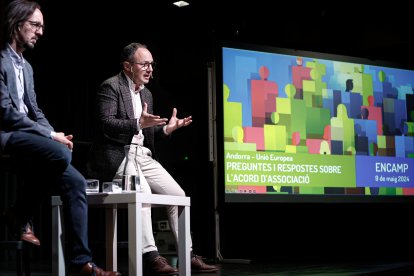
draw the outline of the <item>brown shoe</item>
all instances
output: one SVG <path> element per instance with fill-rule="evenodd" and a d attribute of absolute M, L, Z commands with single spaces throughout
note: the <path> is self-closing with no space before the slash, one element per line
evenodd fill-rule
<path fill-rule="evenodd" d="M 200 272 L 204 273 L 209 272 L 214 272 L 218 271 L 218 268 L 216 266 L 207 264 L 203 261 L 201 256 L 194 255 L 191 259 L 191 268 L 192 272 Z"/>
<path fill-rule="evenodd" d="M 163 257 L 162 256 L 158 256 L 153 259 L 148 261 L 147 264 L 151 275 L 163 276 L 166 275 L 178 275 L 178 270 L 170 265 L 169 264 L 167 260 Z"/>
<path fill-rule="evenodd" d="M 21 237 L 20 235 L 21 240 L 31 243 L 35 245 L 40 246 L 40 242 L 39 240 L 35 235 L 32 230 L 30 223 L 27 223 L 26 227 L 22 230 Z"/>
<path fill-rule="evenodd" d="M 93 276 L 91 275 L 98 276 L 118 276 L 122 275 L 118 272 L 110 271 L 112 272 L 105 271 L 95 265 L 94 263 L 89 262 L 85 264 L 79 272 L 72 272 L 72 270 L 69 274 L 69 276 Z"/>
<path fill-rule="evenodd" d="M 15 239 L 19 238 L 19 235 L 22 241 L 25 241 L 31 243 L 35 245 L 40 246 L 40 242 L 39 240 L 34 234 L 32 226 L 32 222 L 30 219 L 27 223 L 20 225 L 15 208 L 14 209 L 13 207 L 8 210 L 4 212 L 0 215 L 0 221 L 2 224 L 6 224 L 8 227 L 10 232 L 13 233 Z"/>

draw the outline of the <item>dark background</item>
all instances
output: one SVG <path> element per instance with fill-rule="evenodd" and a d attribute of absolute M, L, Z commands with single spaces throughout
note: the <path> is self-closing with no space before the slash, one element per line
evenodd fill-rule
<path fill-rule="evenodd" d="M 412 9 L 395 1 L 382 5 L 357 1 L 302 4 L 295 1 L 256 0 L 251 2 L 208 0 L 189 1 L 192 5 L 179 9 L 166 0 L 137 1 L 40 1 L 47 29 L 33 51 L 26 51 L 25 56 L 34 67 L 36 89 L 40 106 L 56 130 L 73 134 L 75 138 L 74 163 L 82 172 L 87 151 L 95 133 L 94 109 L 94 96 L 100 83 L 120 71 L 119 54 L 122 48 L 130 42 L 139 42 L 147 44 L 157 64 L 153 79 L 148 86 L 154 95 L 156 113 L 169 119 L 173 106 L 177 108 L 179 117 L 193 115 L 192 125 L 176 132 L 169 143 L 157 145 L 161 161 L 192 198 L 191 219 L 195 252 L 208 257 L 217 257 L 215 246 L 215 219 L 213 163 L 209 159 L 207 65 L 215 60 L 215 53 L 223 40 L 358 57 L 393 62 L 405 67 L 414 67 Z M 217 210 L 220 217 L 221 254 L 224 258 L 263 259 L 298 262 L 307 261 L 412 260 L 413 230 L 412 221 L 413 205 L 405 203 L 331 203 L 327 204 L 293 203 L 240 203 L 224 204 L 220 202 Z M 49 210 L 38 216 L 46 227 L 39 227 L 44 245 L 39 252 L 40 259 L 51 255 L 48 244 Z M 90 229 L 94 234 L 93 240 L 98 239 L 99 228 L 95 222 Z M 101 222 L 98 214 L 90 220 Z M 2 0 L 2 6 L 9 1 Z"/>

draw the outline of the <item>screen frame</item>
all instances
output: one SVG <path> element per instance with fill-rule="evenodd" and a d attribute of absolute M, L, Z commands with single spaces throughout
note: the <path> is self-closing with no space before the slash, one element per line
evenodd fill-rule
<path fill-rule="evenodd" d="M 253 44 L 224 40 L 217 44 L 214 70 L 216 83 L 215 108 L 215 119 L 216 127 L 215 134 L 216 151 L 217 187 L 217 196 L 220 202 L 225 204 L 230 203 L 262 203 L 266 204 L 271 203 L 414 203 L 414 195 L 394 195 L 354 195 L 320 194 L 316 195 L 304 194 L 260 194 L 238 193 L 226 193 L 225 187 L 224 150 L 224 137 L 223 86 L 223 48 L 229 48 L 287 55 L 329 60 L 342 62 L 385 67 L 407 70 L 414 70 L 414 67 L 409 66 L 394 62 L 377 60 L 372 60 L 365 58 L 342 55 L 301 50 L 275 47 L 266 45 Z"/>

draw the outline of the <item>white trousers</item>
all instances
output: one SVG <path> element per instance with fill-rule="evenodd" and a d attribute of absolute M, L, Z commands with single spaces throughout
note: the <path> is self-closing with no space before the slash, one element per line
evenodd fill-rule
<path fill-rule="evenodd" d="M 128 166 L 127 168 L 126 174 L 134 175 L 138 174 L 140 177 L 140 188 L 142 193 L 182 196 L 185 196 L 185 192 L 167 171 L 163 168 L 161 164 L 152 158 L 151 152 L 148 148 L 135 145 L 130 145 L 129 154 L 128 158 L 135 161 L 135 166 Z M 143 205 L 142 212 L 143 242 L 143 253 L 158 250 L 155 244 L 152 227 L 151 210 L 151 204 Z M 177 247 L 178 248 L 178 206 L 166 206 L 168 219 Z M 126 160 L 125 157 L 118 169 L 114 179 L 122 179 Z M 190 236 L 190 248 L 192 248 L 192 241 Z M 127 170 L 138 170 L 138 172 L 130 171 Z"/>

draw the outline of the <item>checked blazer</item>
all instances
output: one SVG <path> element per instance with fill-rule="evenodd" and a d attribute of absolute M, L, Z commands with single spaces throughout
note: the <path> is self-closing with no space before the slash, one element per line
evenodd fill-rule
<path fill-rule="evenodd" d="M 127 78 L 123 72 L 104 81 L 99 87 L 96 99 L 97 117 L 99 129 L 97 135 L 91 149 L 87 167 L 88 177 L 105 181 L 111 181 L 125 156 L 124 151 L 124 146 L 130 144 L 134 135 L 138 134 L 139 129 L 137 120 L 134 115 L 131 93 L 128 86 Z M 143 128 L 144 142 L 144 146 L 151 150 L 153 158 L 156 158 L 156 154 L 154 144 L 155 137 L 167 138 L 161 126 Z M 147 112 L 153 115 L 153 98 L 151 92 L 145 87 L 140 93 L 142 105 L 147 102 Z"/>

